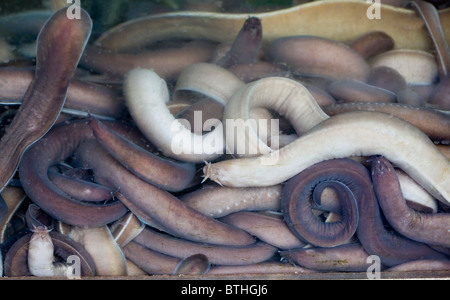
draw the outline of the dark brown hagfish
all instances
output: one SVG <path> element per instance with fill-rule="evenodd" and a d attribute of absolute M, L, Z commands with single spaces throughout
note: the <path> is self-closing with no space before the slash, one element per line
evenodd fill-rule
<path fill-rule="evenodd" d="M 23 152 L 33 143 L 44 135 L 51 127 L 59 115 L 64 104 L 69 84 L 91 32 L 92 22 L 89 15 L 84 10 L 80 10 L 80 18 L 70 19 L 66 16 L 66 9 L 61 9 L 54 14 L 45 24 L 39 34 L 37 41 L 37 51 L 35 75 L 25 95 L 21 106 L 0 142 L 0 164 L 2 168 L 0 175 L 0 185 L 2 189 L 9 181 L 16 169 Z"/>

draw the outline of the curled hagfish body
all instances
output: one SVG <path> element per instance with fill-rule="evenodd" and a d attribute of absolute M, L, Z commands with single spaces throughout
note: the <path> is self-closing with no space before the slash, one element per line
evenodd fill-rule
<path fill-rule="evenodd" d="M 450 56 L 449 45 L 450 8 L 445 8 L 445 3 L 416 1 L 400 6 L 348 0 L 334 1 L 313 1 L 286 8 L 275 7 L 269 11 L 232 12 L 233 6 L 220 0 L 212 8 L 192 9 L 193 1 L 179 1 L 179 11 L 139 15 L 135 2 L 127 3 L 128 19 L 109 6 L 109 19 L 93 7 L 65 3 L 61 9 L 55 0 L 50 10 L 20 12 L 0 17 L 2 57 L 0 101 L 2 113 L 0 152 L 2 275 L 12 277 L 26 276 L 78 278 L 96 276 L 212 276 L 271 276 L 275 274 L 297 278 L 320 278 L 327 272 L 355 272 L 365 277 L 375 262 L 382 273 L 407 275 L 408 271 L 433 272 L 433 277 L 450 275 Z M 25 46 L 35 41 L 35 49 Z M 379 13 L 383 18 L 373 22 Z"/>

